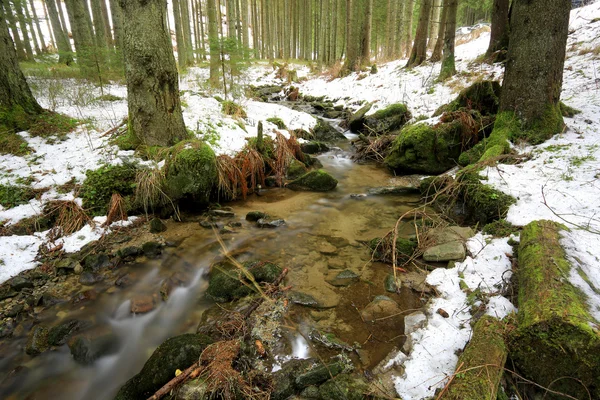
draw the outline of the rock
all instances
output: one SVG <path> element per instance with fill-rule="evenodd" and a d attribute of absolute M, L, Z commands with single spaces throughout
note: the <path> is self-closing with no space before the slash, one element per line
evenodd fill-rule
<path fill-rule="evenodd" d="M 404 317 L 404 335 L 408 336 L 417 330 L 423 328 L 426 322 L 427 322 L 427 318 L 425 314 L 421 311 L 416 311 L 410 314 L 409 314 Z"/>
<path fill-rule="evenodd" d="M 134 246 L 128 246 L 117 251 L 117 256 L 125 260 L 131 261 L 132 260 L 143 253 L 143 251 L 140 247 Z"/>
<path fill-rule="evenodd" d="M 74 272 L 75 269 L 77 265 L 81 264 L 76 260 L 72 258 L 68 257 L 69 258 L 64 258 L 57 263 L 55 267 L 56 271 L 66 272 L 64 273 Z"/>
<path fill-rule="evenodd" d="M 254 222 L 258 221 L 260 219 L 264 219 L 268 218 L 268 214 L 265 213 L 260 211 L 252 211 L 247 213 L 245 218 L 246 218 L 247 221 Z"/>
<path fill-rule="evenodd" d="M 211 269 L 209 280 L 209 285 L 206 291 L 207 296 L 217 302 L 225 302 L 244 297 L 255 292 L 252 289 L 241 282 L 243 278 L 243 273 L 235 266 L 227 262 L 223 262 L 215 265 Z M 242 265 L 253 275 L 256 282 L 259 283 L 263 282 L 272 283 L 278 278 L 282 271 L 281 267 L 275 264 L 267 262 L 246 262 Z"/>
<path fill-rule="evenodd" d="M 441 115 L 445 112 L 449 112 L 456 111 L 462 108 L 474 109 L 478 111 L 483 115 L 494 115 L 498 113 L 500 102 L 500 97 L 501 87 L 499 82 L 495 81 L 483 80 L 475 83 L 461 91 L 455 100 L 448 104 L 442 106 L 436 110 L 433 116 L 437 116 Z"/>
<path fill-rule="evenodd" d="M 220 227 L 220 226 L 217 222 L 204 220 L 202 221 L 200 221 L 199 224 L 200 226 L 206 229 L 214 229 L 212 228 L 219 229 Z"/>
<path fill-rule="evenodd" d="M 323 293 L 315 290 L 310 293 L 298 291 L 293 291 L 289 292 L 288 297 L 292 303 L 309 307 L 320 309 L 324 309 L 336 307 L 340 301 L 340 297 L 338 294 L 331 290 L 326 293 Z"/>
<path fill-rule="evenodd" d="M 431 288 L 426 282 L 427 275 L 428 274 L 414 271 L 402 274 L 402 286 L 413 290 L 420 293 L 427 294 L 432 292 Z"/>
<path fill-rule="evenodd" d="M 295 380 L 295 386 L 300 390 L 312 385 L 318 385 L 343 372 L 346 367 L 342 362 L 338 361 L 327 365 L 320 364 L 297 376 Z"/>
<path fill-rule="evenodd" d="M 374 259 L 379 261 L 390 262 L 392 261 L 392 237 L 388 237 L 384 239 L 380 238 L 374 238 L 368 242 L 368 246 L 372 250 Z M 396 241 L 396 256 L 397 260 L 406 260 L 412 256 L 417 246 L 416 241 L 398 237 Z"/>
<path fill-rule="evenodd" d="M 98 274 L 88 271 L 84 271 L 80 274 L 79 278 L 79 282 L 83 285 L 89 286 L 94 285 L 94 284 L 103 280 L 102 276 Z"/>
<path fill-rule="evenodd" d="M 336 349 L 340 350 L 353 351 L 354 347 L 345 342 L 340 339 L 333 333 L 322 332 L 316 329 L 313 329 L 308 336 L 311 341 L 318 343 L 329 349 Z"/>
<path fill-rule="evenodd" d="M 8 337 L 10 337 L 13 333 L 16 327 L 15 322 L 12 318 L 5 318 L 7 319 L 0 320 L 0 339 Z"/>
<path fill-rule="evenodd" d="M 398 130 L 409 121 L 412 116 L 405 104 L 393 104 L 370 115 L 366 116 L 364 120 L 364 127 L 359 131 L 367 135 L 373 135 L 377 136 Z"/>
<path fill-rule="evenodd" d="M 464 245 L 460 242 L 449 242 L 426 249 L 423 255 L 423 260 L 430 262 L 462 261 L 466 256 Z"/>
<path fill-rule="evenodd" d="M 211 339 L 203 335 L 193 334 L 185 334 L 168 339 L 157 348 L 145 364 L 140 372 L 132 378 L 120 389 L 114 400 L 134 400 L 142 398 L 148 398 L 175 376 L 174 374 L 177 369 L 184 370 L 190 366 L 199 359 L 201 352 L 212 342 Z"/>
<path fill-rule="evenodd" d="M 224 218 L 228 218 L 235 217 L 235 213 L 232 211 L 220 209 L 209 210 L 209 215 L 215 217 Z"/>
<path fill-rule="evenodd" d="M 393 274 L 388 274 L 385 279 L 384 283 L 385 289 L 388 292 L 394 293 L 398 293 L 400 289 L 402 286 L 402 281 L 399 275 L 395 278 Z"/>
<path fill-rule="evenodd" d="M 73 272 L 78 275 L 82 273 L 83 271 L 83 266 L 79 263 L 77 263 L 74 268 Z"/>
<path fill-rule="evenodd" d="M 238 228 L 242 227 L 242 223 L 238 221 L 233 221 L 235 222 L 230 222 L 226 225 L 229 227 L 234 228 Z"/>
<path fill-rule="evenodd" d="M 260 228 L 277 228 L 282 226 L 286 224 L 284 219 L 279 219 L 273 220 L 267 219 L 259 219 L 257 222 L 257 226 Z"/>
<path fill-rule="evenodd" d="M 38 355 L 42 353 L 48 349 L 48 328 L 40 326 L 36 326 L 30 333 L 28 339 L 25 349 L 26 354 L 33 356 Z"/>
<path fill-rule="evenodd" d="M 86 271 L 96 272 L 100 270 L 111 266 L 110 258 L 105 254 L 101 253 L 99 254 L 91 254 L 85 257 L 83 261 L 83 266 Z"/>
<path fill-rule="evenodd" d="M 76 337 L 69 341 L 68 345 L 74 360 L 78 363 L 84 365 L 90 365 L 100 357 L 114 353 L 118 350 L 118 338 L 113 334 L 106 334 L 95 338 L 90 338 L 83 336 Z"/>
<path fill-rule="evenodd" d="M 11 279 L 10 279 L 8 283 L 11 288 L 12 289 L 17 292 L 21 291 L 22 289 L 29 288 L 33 288 L 34 286 L 30 279 L 26 277 L 19 275 Z"/>
<path fill-rule="evenodd" d="M 54 346 L 58 346 L 62 345 L 66 343 L 68 338 L 74 334 L 90 325 L 89 322 L 72 319 L 64 322 L 51 328 L 48 333 L 48 344 Z"/>
<path fill-rule="evenodd" d="M 346 262 L 341 259 L 335 258 L 331 258 L 329 259 L 328 260 L 328 268 L 333 269 L 342 269 L 346 268 Z"/>
<path fill-rule="evenodd" d="M 153 218 L 150 222 L 150 232 L 155 234 L 163 232 L 167 230 L 167 226 L 158 218 Z"/>
<path fill-rule="evenodd" d="M 287 178 L 292 180 L 298 178 L 303 175 L 307 173 L 308 171 L 307 167 L 301 162 L 295 159 L 293 159 L 287 169 L 286 174 Z"/>
<path fill-rule="evenodd" d="M 219 233 L 222 235 L 227 234 L 231 234 L 236 233 L 235 229 L 229 226 L 225 226 L 219 230 Z"/>
<path fill-rule="evenodd" d="M 323 114 L 323 117 L 329 119 L 337 119 L 343 116 L 345 114 L 341 111 L 334 110 L 332 111 L 328 111 Z"/>
<path fill-rule="evenodd" d="M 64 300 L 57 296 L 54 292 L 48 291 L 46 291 L 39 297 L 35 303 L 35 304 L 40 305 L 47 307 L 63 302 Z"/>
<path fill-rule="evenodd" d="M 142 245 L 142 250 L 145 256 L 149 258 L 158 258 L 162 253 L 162 251 L 163 245 L 157 242 L 154 241 L 150 241 L 145 243 Z"/>
<path fill-rule="evenodd" d="M 274 386 L 273 391 L 271 394 L 271 399 L 276 400 L 285 400 L 291 397 L 295 393 L 301 391 L 296 386 L 296 377 L 304 372 L 316 363 L 314 359 L 293 359 L 286 362 L 282 365 L 280 370 L 273 373 L 273 380 Z"/>
<path fill-rule="evenodd" d="M 333 272 L 328 275 L 325 280 L 330 284 L 334 286 L 348 286 L 355 282 L 357 282 L 360 278 L 360 276 L 352 271 L 348 270 L 345 270 L 340 272 Z"/>
<path fill-rule="evenodd" d="M 306 142 L 301 144 L 301 150 L 302 152 L 310 155 L 313 154 L 321 153 L 329 150 L 329 148 L 326 144 L 319 142 L 313 141 L 309 141 L 311 142 Z"/>
<path fill-rule="evenodd" d="M 319 399 L 336 400 L 361 400 L 367 397 L 367 395 L 370 391 L 369 385 L 361 378 L 352 376 L 348 374 L 341 374 L 319 386 Z"/>
<path fill-rule="evenodd" d="M 73 304 L 77 304 L 83 301 L 94 300 L 97 298 L 98 294 L 95 290 L 91 289 L 92 290 L 86 290 L 78 293 L 72 297 L 71 301 Z"/>
<path fill-rule="evenodd" d="M 131 299 L 131 313 L 135 314 L 139 314 L 146 313 L 151 311 L 155 308 L 157 304 L 157 300 L 156 296 L 150 295 L 138 295 Z"/>
<path fill-rule="evenodd" d="M 203 378 L 195 378 L 197 379 L 188 380 L 181 385 L 176 391 L 174 398 L 174 400 L 203 400 L 209 397 L 210 392 L 208 390 L 208 386 L 206 380 Z"/>
<path fill-rule="evenodd" d="M 5 300 L 3 299 L 14 297 L 18 295 L 18 292 L 13 289 L 8 285 L 4 284 L 6 285 L 0 285 L 0 300 Z"/>
<path fill-rule="evenodd" d="M 364 122 L 366 113 L 370 110 L 373 104 L 371 103 L 367 103 L 349 118 L 348 125 L 349 129 L 353 132 L 358 133 L 362 130 L 364 126 Z"/>
<path fill-rule="evenodd" d="M 379 295 L 361 311 L 361 315 L 364 320 L 368 321 L 372 321 L 378 318 L 385 317 L 400 313 L 401 310 L 398 304 L 387 296 Z"/>
<path fill-rule="evenodd" d="M 332 255 L 337 253 L 338 251 L 337 247 L 333 245 L 328 242 L 322 242 L 324 243 L 319 244 L 318 249 L 319 252 L 326 255 Z"/>
<path fill-rule="evenodd" d="M 444 228 L 433 228 L 427 232 L 426 240 L 431 241 L 437 245 L 451 242 L 455 241 L 459 241 L 464 242 L 470 238 L 474 236 L 475 233 L 472 228 L 468 227 L 451 226 Z"/>
<path fill-rule="evenodd" d="M 293 181 L 287 184 L 286 187 L 293 190 L 302 191 L 310 191 L 323 192 L 335 189 L 338 183 L 336 179 L 326 172 L 322 170 L 315 170 L 317 171 L 312 171 Z"/>
<path fill-rule="evenodd" d="M 335 129 L 335 128 L 325 121 L 319 118 L 316 125 L 313 129 L 313 133 L 314 137 L 317 142 L 332 142 L 342 140 L 347 140 L 347 138 L 340 132 Z"/>

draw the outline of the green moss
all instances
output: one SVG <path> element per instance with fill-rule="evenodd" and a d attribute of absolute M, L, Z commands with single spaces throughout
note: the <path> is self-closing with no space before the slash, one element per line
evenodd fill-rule
<path fill-rule="evenodd" d="M 74 130 L 79 123 L 76 119 L 57 113 L 49 111 L 45 111 L 37 116 L 32 118 L 30 127 L 29 127 L 28 132 L 33 136 L 40 136 L 46 138 L 57 135 L 60 136 L 65 134 Z"/>
<path fill-rule="evenodd" d="M 390 262 L 393 260 L 392 253 L 392 240 L 389 236 L 384 238 L 374 238 L 368 242 L 368 246 L 373 253 L 374 259 L 386 262 Z M 401 260 L 406 260 L 413 256 L 418 244 L 414 241 L 409 239 L 399 237 L 396 241 L 396 259 Z"/>
<path fill-rule="evenodd" d="M 289 180 L 290 179 L 296 179 L 303 175 L 307 173 L 307 169 L 305 165 L 301 162 L 295 159 L 293 159 L 288 168 L 286 174 Z"/>
<path fill-rule="evenodd" d="M 460 92 L 456 99 L 450 103 L 439 108 L 434 114 L 434 116 L 440 115 L 445 112 L 451 112 L 456 111 L 462 108 L 478 110 L 482 115 L 493 115 L 497 113 L 500 105 L 500 96 L 501 88 L 499 82 L 495 81 L 479 81 L 464 89 Z"/>
<path fill-rule="evenodd" d="M 516 202 L 513 197 L 482 183 L 478 174 L 471 172 L 465 172 L 456 176 L 461 187 L 460 192 L 462 197 L 468 208 L 472 211 L 474 219 L 483 224 L 500 219 L 505 217 L 510 206 Z"/>
<path fill-rule="evenodd" d="M 131 165 L 122 165 L 114 166 L 104 166 L 96 170 L 88 170 L 86 173 L 86 178 L 82 185 L 80 194 L 83 200 L 83 208 L 87 210 L 93 215 L 106 215 L 111 198 L 114 193 L 117 193 L 124 197 L 134 195 L 135 187 L 136 168 Z"/>
<path fill-rule="evenodd" d="M 125 134 L 120 135 L 115 139 L 113 143 L 118 146 L 120 150 L 128 151 L 129 150 L 136 150 L 140 144 L 140 140 L 136 137 L 130 129 L 128 129 Z"/>
<path fill-rule="evenodd" d="M 387 167 L 398 173 L 416 173 L 439 174 L 453 167 L 461 153 L 462 142 L 461 137 L 462 132 L 460 120 L 449 123 L 443 123 L 433 127 L 427 124 L 421 123 L 404 127 L 393 143 L 389 154 L 384 162 Z"/>
<path fill-rule="evenodd" d="M 460 356 L 457 365 L 459 367 L 447 391 L 440 399 L 446 400 L 467 400 L 496 399 L 499 383 L 503 373 L 508 351 L 504 334 L 506 324 L 490 316 L 484 316 L 475 325 L 472 337 L 464 351 Z"/>
<path fill-rule="evenodd" d="M 25 111 L 21 106 L 16 106 L 11 109 L 4 108 L 0 108 L 0 132 L 17 132 L 27 130 L 30 126 L 32 117 L 28 114 Z"/>
<path fill-rule="evenodd" d="M 492 222 L 484 226 L 482 230 L 484 234 L 489 234 L 495 237 L 502 238 L 508 237 L 512 234 L 519 232 L 519 228 L 513 225 L 504 219 Z"/>
<path fill-rule="evenodd" d="M 404 104 L 397 103 L 399 104 L 393 104 L 383 109 L 379 110 L 370 116 L 370 117 L 378 119 L 383 119 L 405 114 L 408 112 L 407 106 Z"/>
<path fill-rule="evenodd" d="M 224 101 L 220 104 L 222 104 L 222 110 L 224 114 L 232 116 L 239 118 L 247 118 L 247 116 L 246 112 L 241 105 L 238 104 L 232 101 Z"/>
<path fill-rule="evenodd" d="M 12 132 L 3 130 L 0 125 L 0 154 L 12 154 L 18 156 L 22 156 L 27 154 L 33 150 L 29 147 L 27 142 L 19 134 Z"/>
<path fill-rule="evenodd" d="M 267 121 L 276 125 L 278 129 L 287 129 L 287 128 L 284 122 L 281 118 L 275 117 L 270 117 L 272 118 L 267 118 Z"/>
<path fill-rule="evenodd" d="M 519 297 L 518 328 L 511 337 L 511 355 L 518 367 L 525 373 L 527 377 L 544 386 L 552 385 L 553 390 L 566 393 L 576 398 L 588 398 L 583 387 L 588 387 L 594 399 L 600 397 L 600 334 L 590 325 L 593 321 L 582 293 L 573 286 L 567 279 L 572 269 L 560 244 L 560 230 L 565 228 L 556 223 L 548 221 L 535 221 L 524 227 L 518 252 L 519 268 L 518 276 L 519 286 Z M 574 379 L 560 379 L 566 376 Z"/>
<path fill-rule="evenodd" d="M 575 116 L 576 115 L 581 113 L 581 110 L 571 107 L 562 102 L 559 103 L 562 116 L 565 117 L 571 118 Z"/>
<path fill-rule="evenodd" d="M 215 264 L 211 269 L 208 287 L 206 293 L 209 298 L 219 302 L 225 302 L 237 299 L 253 294 L 256 290 L 253 285 L 237 267 L 228 262 Z M 257 283 L 267 282 L 272 283 L 278 278 L 282 271 L 281 267 L 275 264 L 267 262 L 246 262 L 242 265 L 247 271 L 251 273 Z"/>
<path fill-rule="evenodd" d="M 216 186 L 218 178 L 216 166 L 216 158 L 212 149 L 206 143 L 196 140 L 190 140 L 179 143 L 172 147 L 165 165 L 166 175 L 167 194 L 173 199 L 177 200 L 186 198 L 202 205 L 207 205 L 209 200 L 212 189 Z"/>
<path fill-rule="evenodd" d="M 4 185 L 0 185 L 0 205 L 6 208 L 11 208 L 19 205 L 28 203 L 32 199 L 35 197 L 35 191 L 28 187 L 22 186 Z"/>
<path fill-rule="evenodd" d="M 317 170 L 315 171 L 311 171 L 297 179 L 289 183 L 287 187 L 293 190 L 304 190 L 322 192 L 333 190 L 337 185 L 338 181 L 328 173 L 322 170 Z"/>
<path fill-rule="evenodd" d="M 321 399 L 336 400 L 361 400 L 367 398 L 367 394 L 370 392 L 368 384 L 360 378 L 352 376 L 348 374 L 341 374 L 323 384 L 319 388 L 319 394 Z"/>

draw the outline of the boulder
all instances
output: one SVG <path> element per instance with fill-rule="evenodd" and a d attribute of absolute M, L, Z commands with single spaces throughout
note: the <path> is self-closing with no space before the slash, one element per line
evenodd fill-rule
<path fill-rule="evenodd" d="M 364 120 L 364 125 L 360 132 L 368 136 L 372 135 L 377 136 L 397 130 L 404 126 L 412 116 L 405 104 L 393 104 L 370 115 L 366 116 Z"/>
<path fill-rule="evenodd" d="M 362 318 L 366 321 L 371 321 L 378 318 L 385 317 L 396 314 L 400 313 L 401 310 L 398 304 L 390 298 L 383 295 L 379 295 L 361 311 Z"/>
<path fill-rule="evenodd" d="M 254 222 L 258 221 L 260 219 L 268 218 L 268 214 L 264 212 L 260 211 L 250 211 L 252 212 L 248 212 L 245 217 L 247 221 Z"/>
<path fill-rule="evenodd" d="M 474 109 L 478 111 L 483 115 L 494 115 L 498 113 L 500 102 L 500 97 L 501 87 L 498 81 L 483 80 L 475 83 L 461 91 L 455 100 L 448 104 L 442 106 L 435 111 L 434 116 L 438 116 L 446 112 L 456 111 L 462 108 L 469 109 Z"/>
<path fill-rule="evenodd" d="M 207 296 L 217 302 L 225 302 L 241 298 L 256 292 L 251 289 L 252 283 L 248 282 L 243 272 L 237 267 L 228 262 L 223 262 L 214 265 L 211 269 L 208 288 L 206 292 Z M 247 271 L 252 274 L 257 283 L 265 282 L 270 283 L 274 282 L 282 272 L 282 268 L 275 264 L 267 262 L 246 262 L 242 265 Z M 244 285 L 244 281 L 248 286 Z"/>
<path fill-rule="evenodd" d="M 466 255 L 465 247 L 462 242 L 454 241 L 434 246 L 429 248 L 424 251 L 423 256 L 423 260 L 430 262 L 462 261 L 463 261 Z"/>
<path fill-rule="evenodd" d="M 101 336 L 92 338 L 81 336 L 76 337 L 69 341 L 68 345 L 74 360 L 81 365 L 90 365 L 99 358 L 106 355 L 114 353 L 118 350 L 118 342 L 117 337 L 113 334 L 106 334 Z"/>
<path fill-rule="evenodd" d="M 45 351 L 49 348 L 48 339 L 48 330 L 46 327 L 36 326 L 29 334 L 25 349 L 26 354 L 33 356 L 40 354 Z"/>
<path fill-rule="evenodd" d="M 308 170 L 304 163 L 303 163 L 299 161 L 294 158 L 290 163 L 290 164 L 287 169 L 286 173 L 286 177 L 291 180 L 296 179 L 305 174 L 309 171 Z"/>
<path fill-rule="evenodd" d="M 353 132 L 358 133 L 363 129 L 365 120 L 365 116 L 372 107 L 373 103 L 368 103 L 362 107 L 357 111 L 349 118 L 348 125 L 349 129 Z"/>
<path fill-rule="evenodd" d="M 48 333 L 47 340 L 49 345 L 55 346 L 59 346 L 65 344 L 70 337 L 74 334 L 90 326 L 90 323 L 86 321 L 82 321 L 73 319 L 64 322 L 51 328 Z"/>
<path fill-rule="evenodd" d="M 158 218 L 153 218 L 150 222 L 150 232 L 153 233 L 159 233 L 163 232 L 167 230 L 167 226 Z"/>
<path fill-rule="evenodd" d="M 344 270 L 340 272 L 333 271 L 326 276 L 326 282 L 334 286 L 348 286 L 356 282 L 360 279 L 360 276 L 354 272 L 350 270 Z"/>
<path fill-rule="evenodd" d="M 262 218 L 255 222 L 259 228 L 276 228 L 286 225 L 285 220 L 281 219 L 274 219 L 274 220 L 267 218 Z"/>
<path fill-rule="evenodd" d="M 329 147 L 325 144 L 321 142 L 315 141 L 310 141 L 301 144 L 301 150 L 302 152 L 310 155 L 313 154 L 321 153 L 329 150 Z"/>
<path fill-rule="evenodd" d="M 333 176 L 322 170 L 315 170 L 317 171 L 312 171 L 289 183 L 285 186 L 290 189 L 298 191 L 310 191 L 323 192 L 332 190 L 336 188 L 338 181 Z"/>
<path fill-rule="evenodd" d="M 348 140 L 342 133 L 338 131 L 332 126 L 324 120 L 319 118 L 316 125 L 313 129 L 313 136 L 316 141 L 325 142 L 332 142 L 342 140 Z"/>

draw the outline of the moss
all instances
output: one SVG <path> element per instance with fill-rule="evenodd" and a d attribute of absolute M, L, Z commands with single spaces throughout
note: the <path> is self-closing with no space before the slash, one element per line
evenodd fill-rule
<path fill-rule="evenodd" d="M 333 190 L 337 185 L 338 181 L 333 176 L 322 170 L 317 170 L 315 171 L 311 171 L 297 179 L 289 183 L 287 187 L 293 190 L 302 190 L 322 192 Z"/>
<path fill-rule="evenodd" d="M 404 104 L 397 103 L 399 104 L 393 104 L 383 109 L 379 110 L 370 116 L 371 117 L 377 119 L 381 119 L 393 117 L 399 115 L 405 115 L 408 111 L 407 106 Z"/>
<path fill-rule="evenodd" d="M 505 217 L 510 206 L 516 202 L 513 197 L 482 183 L 478 174 L 471 172 L 466 172 L 458 175 L 457 178 L 461 187 L 460 193 L 462 198 L 468 207 L 472 212 L 474 220 L 483 224 L 500 219 Z"/>
<path fill-rule="evenodd" d="M 495 237 L 502 238 L 510 236 L 510 235 L 518 232 L 519 228 L 513 225 L 504 219 L 492 222 L 484 226 L 482 230 L 484 234 L 489 234 Z"/>
<path fill-rule="evenodd" d="M 212 189 L 216 186 L 218 178 L 216 166 L 216 159 L 213 150 L 205 143 L 197 140 L 183 141 L 172 147 L 166 161 L 165 167 L 166 171 L 167 194 L 173 199 L 177 200 L 186 198 L 195 202 L 201 205 L 207 205 L 209 200 Z"/>
<path fill-rule="evenodd" d="M 575 116 L 576 115 L 581 113 L 581 110 L 571 107 L 562 102 L 559 103 L 562 116 L 565 117 L 571 118 Z"/>
<path fill-rule="evenodd" d="M 339 132 L 328 123 L 322 119 L 318 117 L 316 126 L 312 130 L 312 136 L 315 140 L 320 141 L 329 142 L 339 140 L 345 140 L 346 138 L 343 134 Z"/>
<path fill-rule="evenodd" d="M 287 129 L 286 125 L 282 119 L 277 117 L 270 117 L 272 118 L 267 118 L 267 121 L 277 126 L 278 129 Z"/>
<path fill-rule="evenodd" d="M 111 166 L 104 166 L 96 170 L 88 170 L 86 173 L 86 178 L 82 185 L 80 194 L 83 200 L 83 208 L 87 210 L 93 215 L 106 215 L 111 198 L 114 193 L 119 193 L 123 198 L 134 194 L 135 186 L 136 168 L 131 165 L 123 165 Z"/>
<path fill-rule="evenodd" d="M 0 125 L 0 154 L 12 154 L 18 156 L 22 156 L 27 154 L 33 150 L 29 147 L 27 142 L 19 134 L 12 132 L 7 132 Z"/>
<path fill-rule="evenodd" d="M 40 136 L 46 138 L 56 135 L 60 136 L 65 134 L 74 130 L 79 123 L 76 119 L 57 113 L 50 111 L 45 111 L 37 116 L 32 118 L 30 127 L 29 127 L 28 132 L 33 136 Z"/>
<path fill-rule="evenodd" d="M 124 134 L 120 135 L 115 139 L 114 139 L 113 143 L 118 146 L 120 150 L 128 151 L 129 150 L 136 150 L 141 143 L 139 139 L 134 135 L 131 129 L 127 129 L 127 130 Z"/>
<path fill-rule="evenodd" d="M 441 399 L 446 400 L 465 400 L 496 399 L 499 384 L 507 357 L 508 351 L 504 334 L 506 324 L 490 316 L 484 316 L 475 325 L 472 338 L 459 358 L 457 365 L 460 369 L 456 371 L 454 378 Z"/>
<path fill-rule="evenodd" d="M 499 82 L 495 81 L 481 81 L 475 83 L 461 91 L 455 100 L 448 104 L 440 107 L 434 114 L 435 117 L 446 112 L 456 111 L 462 108 L 473 109 L 477 110 L 483 115 L 492 115 L 497 113 L 500 105 L 500 96 L 501 88 Z"/>
<path fill-rule="evenodd" d="M 224 114 L 236 117 L 237 118 L 247 118 L 247 116 L 246 112 L 241 105 L 238 104 L 232 101 L 224 101 L 220 104 L 222 104 L 222 110 Z"/>
<path fill-rule="evenodd" d="M 323 384 L 319 388 L 320 399 L 337 400 L 361 400 L 367 398 L 367 394 L 369 393 L 369 387 L 367 383 L 360 378 L 352 376 L 348 374 L 341 374 Z"/>
<path fill-rule="evenodd" d="M 215 265 L 212 267 L 209 280 L 209 285 L 206 293 L 209 298 L 219 302 L 225 302 L 241 298 L 252 294 L 256 291 L 251 283 L 238 268 L 230 263 L 226 262 Z M 275 264 L 267 262 L 246 262 L 242 265 L 247 271 L 251 273 L 257 283 L 267 282 L 272 283 L 278 278 L 282 271 L 281 267 Z"/>
<path fill-rule="evenodd" d="M 519 296 L 518 328 L 511 336 L 511 356 L 517 365 L 526 375 L 537 383 L 547 387 L 551 385 L 553 390 L 566 393 L 576 398 L 588 398 L 582 385 L 589 389 L 593 398 L 600 398 L 600 333 L 589 325 L 593 322 L 583 295 L 567 279 L 572 269 L 560 244 L 560 230 L 565 228 L 556 223 L 548 221 L 535 221 L 524 227 L 518 252 L 519 270 L 518 274 L 519 288 Z M 568 376 L 573 379 L 560 379 Z"/>
<path fill-rule="evenodd" d="M 424 123 L 415 124 L 404 127 L 393 143 L 389 154 L 384 162 L 387 167 L 398 173 L 416 173 L 439 174 L 453 167 L 461 153 L 462 142 L 461 137 L 462 126 L 459 120 L 449 123 L 443 123 L 433 127 Z"/>
<path fill-rule="evenodd" d="M 393 104 L 383 109 L 379 110 L 373 114 L 365 117 L 364 124 L 364 128 L 360 129 L 360 131 L 368 135 L 382 135 L 399 129 L 407 123 L 412 116 L 405 105 L 399 103 L 397 104 Z"/>
<path fill-rule="evenodd" d="M 348 125 L 349 129 L 354 132 L 358 132 L 362 129 L 364 125 L 364 121 L 366 113 L 371 109 L 373 103 L 368 103 L 362 107 L 355 113 L 349 118 Z"/>
<path fill-rule="evenodd" d="M 4 185 L 0 185 L 0 205 L 6 208 L 11 208 L 19 205 L 28 203 L 32 199 L 35 197 L 35 191 L 29 187 L 23 186 Z"/>
<path fill-rule="evenodd" d="M 27 130 L 30 126 L 32 117 L 20 106 L 16 106 L 11 109 L 4 108 L 0 108 L 0 132 L 17 132 Z"/>
<path fill-rule="evenodd" d="M 308 170 L 305 165 L 301 162 L 295 159 L 293 159 L 290 164 L 287 170 L 286 174 L 288 179 L 296 179 L 303 175 L 307 173 Z"/>

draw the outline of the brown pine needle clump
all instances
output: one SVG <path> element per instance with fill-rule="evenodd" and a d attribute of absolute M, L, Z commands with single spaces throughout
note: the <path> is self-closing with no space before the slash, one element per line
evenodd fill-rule
<path fill-rule="evenodd" d="M 58 237 L 62 236 L 66 236 L 78 231 L 86 224 L 94 225 L 93 221 L 79 204 L 72 200 L 59 200 L 49 202 L 44 209 L 45 216 L 56 216 L 55 230 L 54 234 Z"/>
<path fill-rule="evenodd" d="M 240 351 L 240 342 L 236 340 L 216 342 L 208 347 L 202 352 L 200 359 L 200 365 L 205 368 L 203 375 L 207 383 L 208 392 L 219 398 L 226 400 L 235 399 L 240 397 L 247 398 L 252 398 L 254 393 L 239 371 L 236 371 L 232 366 Z"/>
<path fill-rule="evenodd" d="M 117 193 L 113 193 L 109 206 L 109 210 L 107 215 L 107 219 L 103 225 L 104 226 L 109 226 L 114 222 L 128 219 L 126 209 L 125 202 L 122 196 Z"/>

